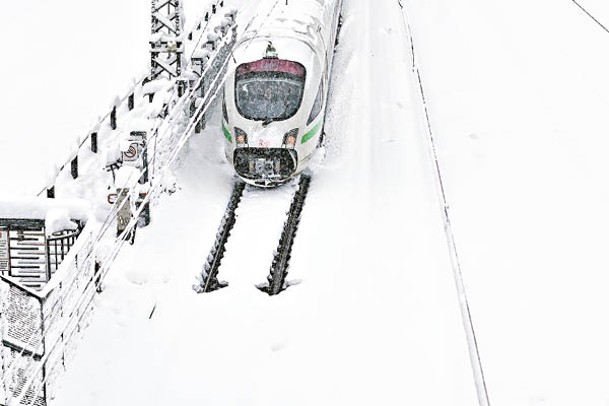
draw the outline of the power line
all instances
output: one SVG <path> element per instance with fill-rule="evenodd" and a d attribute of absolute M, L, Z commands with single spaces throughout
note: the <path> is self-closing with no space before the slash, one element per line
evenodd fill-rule
<path fill-rule="evenodd" d="M 598 20 L 589 12 L 575 0 L 572 0 L 572 2 L 576 5 L 585 13 L 597 24 L 606 32 L 609 33 L 609 29 L 608 29 Z"/>

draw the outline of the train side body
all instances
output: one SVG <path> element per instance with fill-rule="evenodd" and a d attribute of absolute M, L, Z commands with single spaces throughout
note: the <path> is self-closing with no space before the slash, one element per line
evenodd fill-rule
<path fill-rule="evenodd" d="M 283 183 L 302 171 L 307 165 L 320 142 L 323 130 L 329 80 L 342 0 L 289 0 L 287 5 L 280 0 L 262 24 L 254 22 L 239 41 L 235 48 L 224 90 L 222 129 L 225 137 L 225 151 L 227 159 L 233 166 L 239 176 L 249 183 L 264 186 L 273 186 Z"/>

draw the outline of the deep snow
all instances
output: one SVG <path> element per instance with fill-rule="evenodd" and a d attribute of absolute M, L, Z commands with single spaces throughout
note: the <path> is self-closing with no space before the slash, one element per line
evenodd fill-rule
<path fill-rule="evenodd" d="M 609 400 L 607 388 L 609 352 L 606 345 L 609 329 L 604 319 L 609 305 L 606 250 L 609 219 L 605 208 L 609 192 L 605 179 L 609 166 L 606 156 L 608 125 L 606 112 L 609 105 L 608 47 L 609 36 L 570 1 L 498 2 L 470 1 L 412 3 L 415 32 L 435 135 L 438 143 L 454 227 L 492 404 L 500 405 L 549 404 L 606 404 Z M 597 12 L 598 18 L 609 24 L 609 8 L 602 1 L 580 1 Z"/>
<path fill-rule="evenodd" d="M 136 245 L 126 247 L 108 277 L 92 323 L 63 381 L 57 405 L 216 404 L 476 404 L 475 392 L 425 136 L 425 128 L 398 1 L 345 0 L 345 24 L 336 58 L 325 160 L 316 169 L 294 250 L 288 279 L 302 282 L 271 299 L 253 287 L 267 275 L 277 230 L 245 212 L 220 277 L 232 285 L 210 295 L 196 295 L 190 288 L 209 250 L 230 192 L 231 171 L 223 161 L 218 124 L 190 141 L 174 170 L 179 189 L 153 207 L 153 225 L 138 231 Z M 434 0 L 401 2 L 409 11 L 464 277 L 492 405 L 600 405 L 609 402 L 607 299 L 607 217 L 606 146 L 608 94 L 609 36 L 571 1 Z M 16 3 L 8 7 L 1 33 L 11 54 L 22 64 L 0 64 L 5 94 L 0 147 L 12 170 L 27 149 L 28 168 L 1 174 L 0 193 L 32 194 L 41 188 L 52 154 L 64 155 L 93 119 L 104 113 L 112 100 L 147 63 L 148 1 L 92 5 L 65 0 L 61 3 Z M 601 0 L 577 0 L 608 28 L 609 6 Z M 275 213 L 273 195 L 286 192 L 279 189 L 262 197 L 252 213 Z M 193 1 L 186 2 L 186 16 L 201 14 L 203 6 Z M 63 29 L 59 22 L 72 23 L 73 30 Z"/>

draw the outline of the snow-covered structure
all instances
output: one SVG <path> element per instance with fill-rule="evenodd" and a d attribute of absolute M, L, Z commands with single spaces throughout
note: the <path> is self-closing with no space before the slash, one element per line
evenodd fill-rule
<path fill-rule="evenodd" d="M 151 63 L 151 79 L 157 79 L 159 76 L 166 75 L 170 77 L 176 77 L 180 76 L 184 65 L 183 55 L 184 51 L 182 38 L 184 21 L 183 9 L 181 0 L 152 0 L 152 29 L 150 41 Z"/>
<path fill-rule="evenodd" d="M 190 117 L 191 98 L 197 100 L 195 112 L 201 117 L 210 105 L 218 85 L 220 73 L 235 38 L 233 26 L 236 11 L 231 10 L 227 17 L 215 16 L 208 27 L 199 23 L 192 34 L 207 39 L 208 30 L 221 33 L 215 37 L 216 52 L 211 53 L 203 65 L 199 76 L 192 74 L 194 83 L 206 92 L 182 94 L 176 90 L 176 78 L 183 69 L 181 41 L 187 39 L 182 34 L 183 18 L 180 0 L 153 1 L 153 28 L 160 31 L 154 39 L 152 55 L 166 53 L 159 71 L 170 74 L 151 81 L 141 80 L 134 84 L 125 97 L 114 100 L 110 112 L 98 120 L 87 135 L 79 139 L 62 164 L 53 165 L 44 188 L 37 195 L 50 198 L 23 198 L 0 201 L 0 405 L 47 405 L 54 397 L 57 379 L 71 359 L 79 337 L 87 325 L 96 291 L 100 291 L 103 278 L 125 241 L 114 234 L 112 224 L 120 223 L 122 210 L 126 234 L 134 235 L 135 225 L 149 222 L 148 206 L 152 195 L 157 196 L 162 192 L 164 168 L 170 164 L 185 141 L 194 131 L 194 125 L 184 127 Z M 196 44 L 187 42 L 186 46 L 197 47 L 201 41 Z M 152 156 L 150 172 L 147 158 Z M 179 116 L 186 120 L 170 120 Z M 151 177 L 157 173 L 156 183 Z"/>
<path fill-rule="evenodd" d="M 34 198 L 21 198 L 9 200 L 0 201 L 0 275 L 11 278 L 22 285 L 39 291 L 51 278 L 75 242 L 88 217 L 89 204 L 80 200 L 61 200 Z"/>
<path fill-rule="evenodd" d="M 96 287 L 95 273 L 97 269 L 93 249 L 98 224 L 90 216 L 89 204 L 81 200 L 60 200 L 36 198 L 22 198 L 0 201 L 0 404 L 44 405 L 52 395 L 52 384 L 69 359 L 77 338 L 85 325 Z"/>

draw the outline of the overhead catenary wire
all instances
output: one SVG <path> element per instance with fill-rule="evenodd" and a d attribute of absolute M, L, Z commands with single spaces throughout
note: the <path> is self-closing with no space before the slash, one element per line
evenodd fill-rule
<path fill-rule="evenodd" d="M 570 0 L 578 7 L 589 17 L 606 32 L 609 33 L 609 29 L 603 25 L 600 21 L 585 8 L 575 0 Z"/>

